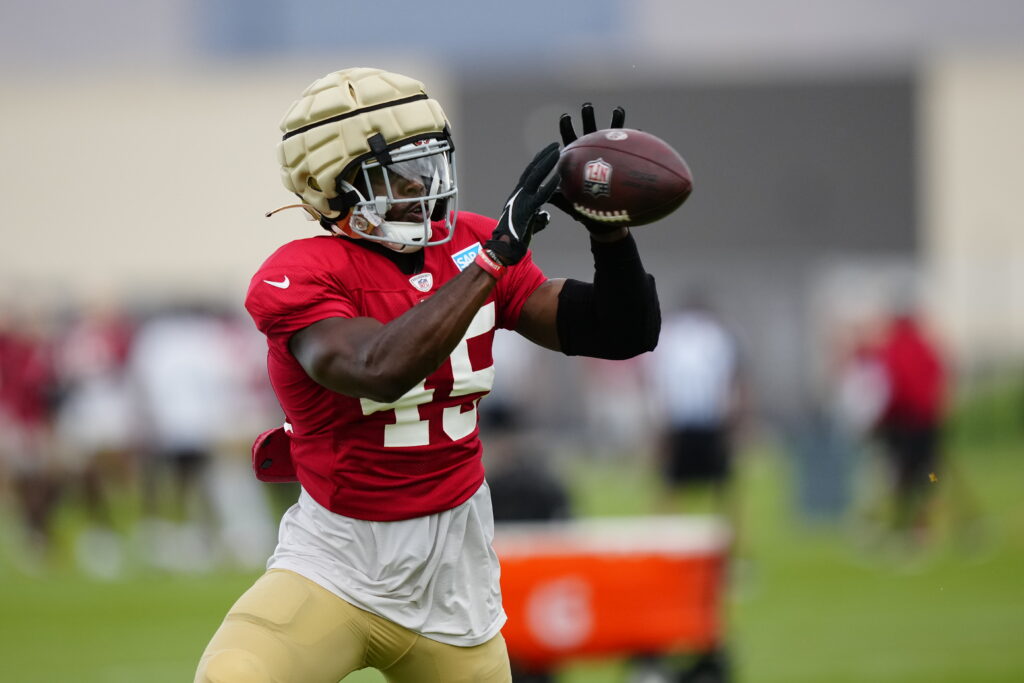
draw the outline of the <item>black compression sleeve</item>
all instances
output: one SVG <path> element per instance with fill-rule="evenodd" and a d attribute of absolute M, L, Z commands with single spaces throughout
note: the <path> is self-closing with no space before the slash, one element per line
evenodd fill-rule
<path fill-rule="evenodd" d="M 661 315 L 654 278 L 645 272 L 633 236 L 629 236 L 614 243 L 604 243 L 591 240 L 591 248 L 595 264 L 594 284 L 567 279 L 560 294 L 556 320 L 559 339 L 563 353 L 615 360 L 626 359 L 654 349 L 660 333 Z"/>

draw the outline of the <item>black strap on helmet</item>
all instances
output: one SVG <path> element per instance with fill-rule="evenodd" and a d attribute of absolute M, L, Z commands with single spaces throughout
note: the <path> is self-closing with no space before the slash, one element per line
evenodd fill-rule
<path fill-rule="evenodd" d="M 392 163 L 392 159 L 385 139 L 382 134 L 377 132 L 366 140 L 374 157 L 382 166 Z"/>

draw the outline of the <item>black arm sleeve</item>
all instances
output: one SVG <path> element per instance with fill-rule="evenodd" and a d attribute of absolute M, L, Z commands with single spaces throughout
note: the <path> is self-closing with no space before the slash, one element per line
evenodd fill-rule
<path fill-rule="evenodd" d="M 567 355 L 579 355 L 612 360 L 626 359 L 654 349 L 660 333 L 661 315 L 654 278 L 644 271 L 634 238 L 630 235 L 614 243 L 590 242 L 595 264 L 594 284 L 567 279 L 559 296 L 556 323 L 562 351 Z"/>

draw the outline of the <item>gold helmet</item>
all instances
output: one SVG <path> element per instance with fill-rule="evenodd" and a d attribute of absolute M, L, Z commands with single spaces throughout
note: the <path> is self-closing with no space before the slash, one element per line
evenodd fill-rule
<path fill-rule="evenodd" d="M 439 103 L 426 95 L 422 83 L 402 75 L 371 68 L 351 68 L 326 75 L 309 86 L 287 112 L 280 125 L 284 136 L 277 148 L 283 185 L 301 198 L 304 207 L 319 219 L 324 227 L 339 234 L 378 241 L 400 252 L 411 251 L 449 241 L 453 234 L 457 192 L 453 147 L 448 122 Z M 444 221 L 446 229 L 440 240 L 432 241 L 432 221 Z M 390 211 L 399 216 L 388 221 L 384 218 Z"/>

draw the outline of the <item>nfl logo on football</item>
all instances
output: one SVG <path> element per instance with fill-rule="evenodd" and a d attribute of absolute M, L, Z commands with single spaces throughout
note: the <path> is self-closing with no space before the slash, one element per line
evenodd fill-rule
<path fill-rule="evenodd" d="M 610 178 L 612 170 L 612 166 L 600 158 L 585 164 L 583 171 L 583 191 L 593 197 L 610 196 Z"/>

